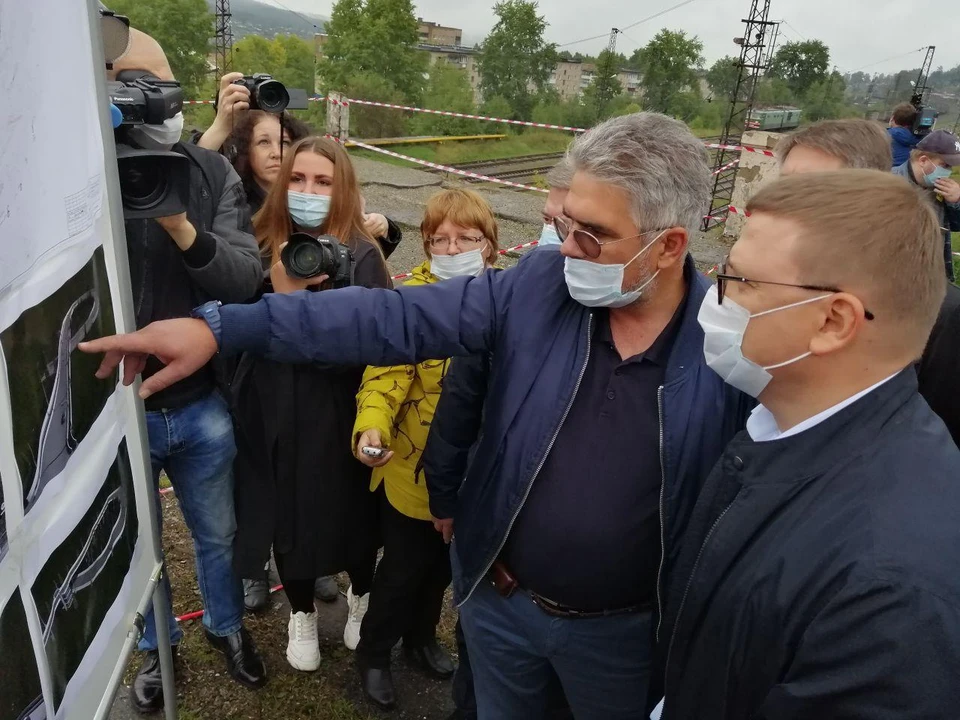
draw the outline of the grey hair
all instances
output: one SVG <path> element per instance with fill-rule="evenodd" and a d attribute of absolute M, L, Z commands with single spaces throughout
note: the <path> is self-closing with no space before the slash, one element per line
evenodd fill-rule
<path fill-rule="evenodd" d="M 551 189 L 557 189 L 566 190 L 570 187 L 574 173 L 570 160 L 568 156 L 564 156 L 563 159 L 548 172 L 546 176 L 546 181 Z"/>
<path fill-rule="evenodd" d="M 679 227 L 692 231 L 699 227 L 710 197 L 711 173 L 704 144 L 680 121 L 658 113 L 641 112 L 610 119 L 591 129 L 572 143 L 568 155 L 573 171 L 586 173 L 601 181 L 623 189 L 630 195 L 634 222 L 645 231 Z"/>

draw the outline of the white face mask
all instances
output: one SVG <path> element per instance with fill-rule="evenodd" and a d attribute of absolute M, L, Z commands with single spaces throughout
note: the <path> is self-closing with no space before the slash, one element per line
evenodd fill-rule
<path fill-rule="evenodd" d="M 169 118 L 159 125 L 144 124 L 132 127 L 129 131 L 131 139 L 136 145 L 145 150 L 164 151 L 169 151 L 176 143 L 180 141 L 184 125 L 184 119 L 182 113 L 178 113 L 173 118 Z"/>
<path fill-rule="evenodd" d="M 479 276 L 483 271 L 486 265 L 483 255 L 483 247 L 473 250 L 460 253 L 456 255 L 433 255 L 430 262 L 432 273 L 441 280 L 444 280 L 460 276 Z"/>
<path fill-rule="evenodd" d="M 770 370 L 784 367 L 809 357 L 812 353 L 808 352 L 781 363 L 763 367 L 744 356 L 742 350 L 743 339 L 750 319 L 767 315 L 815 302 L 830 296 L 824 295 L 751 315 L 748 310 L 728 297 L 724 298 L 723 305 L 719 305 L 717 287 L 713 286 L 708 291 L 699 311 L 698 320 L 704 332 L 704 355 L 707 365 L 717 373 L 728 384 L 755 398 L 766 388 L 772 378 Z"/>
<path fill-rule="evenodd" d="M 310 229 L 316 229 L 321 227 L 328 216 L 331 202 L 331 196 L 311 194 L 288 190 L 288 209 L 294 223 L 301 228 Z"/>
<path fill-rule="evenodd" d="M 556 230 L 552 224 L 544 224 L 543 229 L 538 244 L 539 246 L 556 245 L 563 244 Z"/>
<path fill-rule="evenodd" d="M 626 292 L 622 290 L 625 269 L 645 253 L 666 231 L 664 230 L 625 264 L 604 264 L 576 258 L 565 257 L 564 274 L 569 293 L 574 300 L 588 307 L 599 307 L 620 308 L 631 304 L 640 298 L 643 291 L 659 275 L 659 268 L 652 276 L 636 289 Z"/>

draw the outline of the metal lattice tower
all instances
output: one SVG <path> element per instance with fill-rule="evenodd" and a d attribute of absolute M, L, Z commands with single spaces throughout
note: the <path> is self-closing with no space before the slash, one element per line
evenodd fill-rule
<path fill-rule="evenodd" d="M 619 34 L 620 30 L 614 27 L 611 31 L 608 42 L 607 51 L 613 54 L 617 53 L 616 52 L 617 36 Z"/>
<path fill-rule="evenodd" d="M 935 46 L 930 46 L 926 48 L 926 55 L 918 76 L 910 102 L 918 109 L 924 104 L 924 97 L 928 88 L 927 84 L 932 66 L 933 57 L 935 52 Z"/>
<path fill-rule="evenodd" d="M 231 67 L 233 34 L 231 24 L 230 0 L 216 0 L 215 7 L 215 30 L 216 82 L 218 87 L 221 76 L 229 72 Z"/>
<path fill-rule="evenodd" d="M 766 36 L 768 29 L 777 23 L 769 21 L 770 0 L 751 0 L 750 10 L 746 19 L 742 20 L 746 27 L 743 37 L 734 41 L 742 47 L 738 63 L 738 77 L 735 89 L 730 101 L 730 110 L 719 142 L 721 146 L 738 145 L 748 117 L 753 107 L 757 87 L 766 67 Z M 709 229 L 715 213 L 719 215 L 730 205 L 737 172 L 737 164 L 727 167 L 739 156 L 739 152 L 721 149 L 716 152 L 714 183 L 709 213 L 702 223 L 702 230 Z"/>

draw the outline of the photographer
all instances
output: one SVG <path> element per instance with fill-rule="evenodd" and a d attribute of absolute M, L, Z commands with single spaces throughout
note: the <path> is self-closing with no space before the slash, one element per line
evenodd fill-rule
<path fill-rule="evenodd" d="M 350 453 L 352 429 L 356 415 L 355 396 L 361 382 L 364 367 L 277 363 L 249 355 L 242 357 L 234 386 L 239 437 L 237 463 L 237 569 L 244 577 L 256 577 L 273 551 L 283 586 L 291 605 L 287 658 L 293 668 L 306 671 L 316 670 L 320 662 L 313 579 L 347 570 L 350 576 L 349 612 L 344 634 L 345 645 L 355 650 L 373 579 L 377 550 L 376 497 L 369 492 L 370 471 Z M 272 262 L 265 292 L 290 293 L 310 288 L 321 290 L 351 284 L 374 288 L 393 287 L 380 251 L 364 227 L 358 182 L 347 154 L 334 140 L 309 137 L 294 144 L 286 154 L 277 179 L 254 223 L 261 251 Z M 337 237 L 352 254 L 353 267 L 342 274 L 327 267 L 312 271 L 282 252 L 293 232 Z M 303 254 L 315 258 L 324 254 L 319 246 Z"/>
<path fill-rule="evenodd" d="M 216 388 L 214 368 L 210 363 L 145 403 L 154 483 L 165 470 L 195 542 L 198 577 L 205 610 L 203 621 L 208 642 L 226 656 L 229 675 L 247 687 L 260 687 L 267 680 L 264 665 L 242 623 L 243 607 L 241 584 L 232 567 L 235 528 L 232 466 L 236 449 L 227 404 Z M 126 131 L 126 141 L 145 150 L 172 150 L 190 160 L 190 197 L 187 212 L 171 217 L 127 221 L 125 225 L 137 324 L 141 328 L 156 320 L 189 316 L 192 308 L 202 301 L 242 302 L 254 296 L 261 283 L 261 268 L 240 179 L 223 157 L 180 141 L 183 119 L 179 114 L 160 125 L 137 125 Z M 111 80 L 121 73 L 162 80 L 174 80 L 160 44 L 145 34 L 132 29 L 129 51 L 108 73 Z M 163 707 L 154 614 L 149 612 L 140 648 L 147 652 L 132 689 L 133 705 L 143 713 Z M 175 647 L 183 636 L 169 607 L 171 641 Z M 155 356 L 146 363 L 145 377 L 163 368 Z"/>
<path fill-rule="evenodd" d="M 222 151 L 232 163 L 241 177 L 253 213 L 258 212 L 277 175 L 285 151 L 293 143 L 311 134 L 311 128 L 287 111 L 275 113 L 258 108 L 253 100 L 249 87 L 242 82 L 246 78 L 241 72 L 225 74 L 221 79 L 216 118 L 210 128 L 196 139 L 198 145 L 209 150 Z M 366 214 L 364 209 L 364 222 L 366 231 L 379 242 L 385 257 L 389 257 L 402 240 L 402 231 L 398 225 L 380 214 Z"/>

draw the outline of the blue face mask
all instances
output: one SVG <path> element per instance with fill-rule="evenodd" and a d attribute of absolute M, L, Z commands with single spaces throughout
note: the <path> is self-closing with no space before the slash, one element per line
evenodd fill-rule
<path fill-rule="evenodd" d="M 288 190 L 288 210 L 293 221 L 297 226 L 307 229 L 315 229 L 322 226 L 328 215 L 331 202 L 331 196 L 310 194 Z"/>
<path fill-rule="evenodd" d="M 558 245 L 563 244 L 556 230 L 552 224 L 544 224 L 543 229 L 538 244 L 539 246 Z"/>
<path fill-rule="evenodd" d="M 926 186 L 933 187 L 938 179 L 942 179 L 950 177 L 952 173 L 952 169 L 936 166 L 933 172 L 924 174 L 924 182 Z"/>

